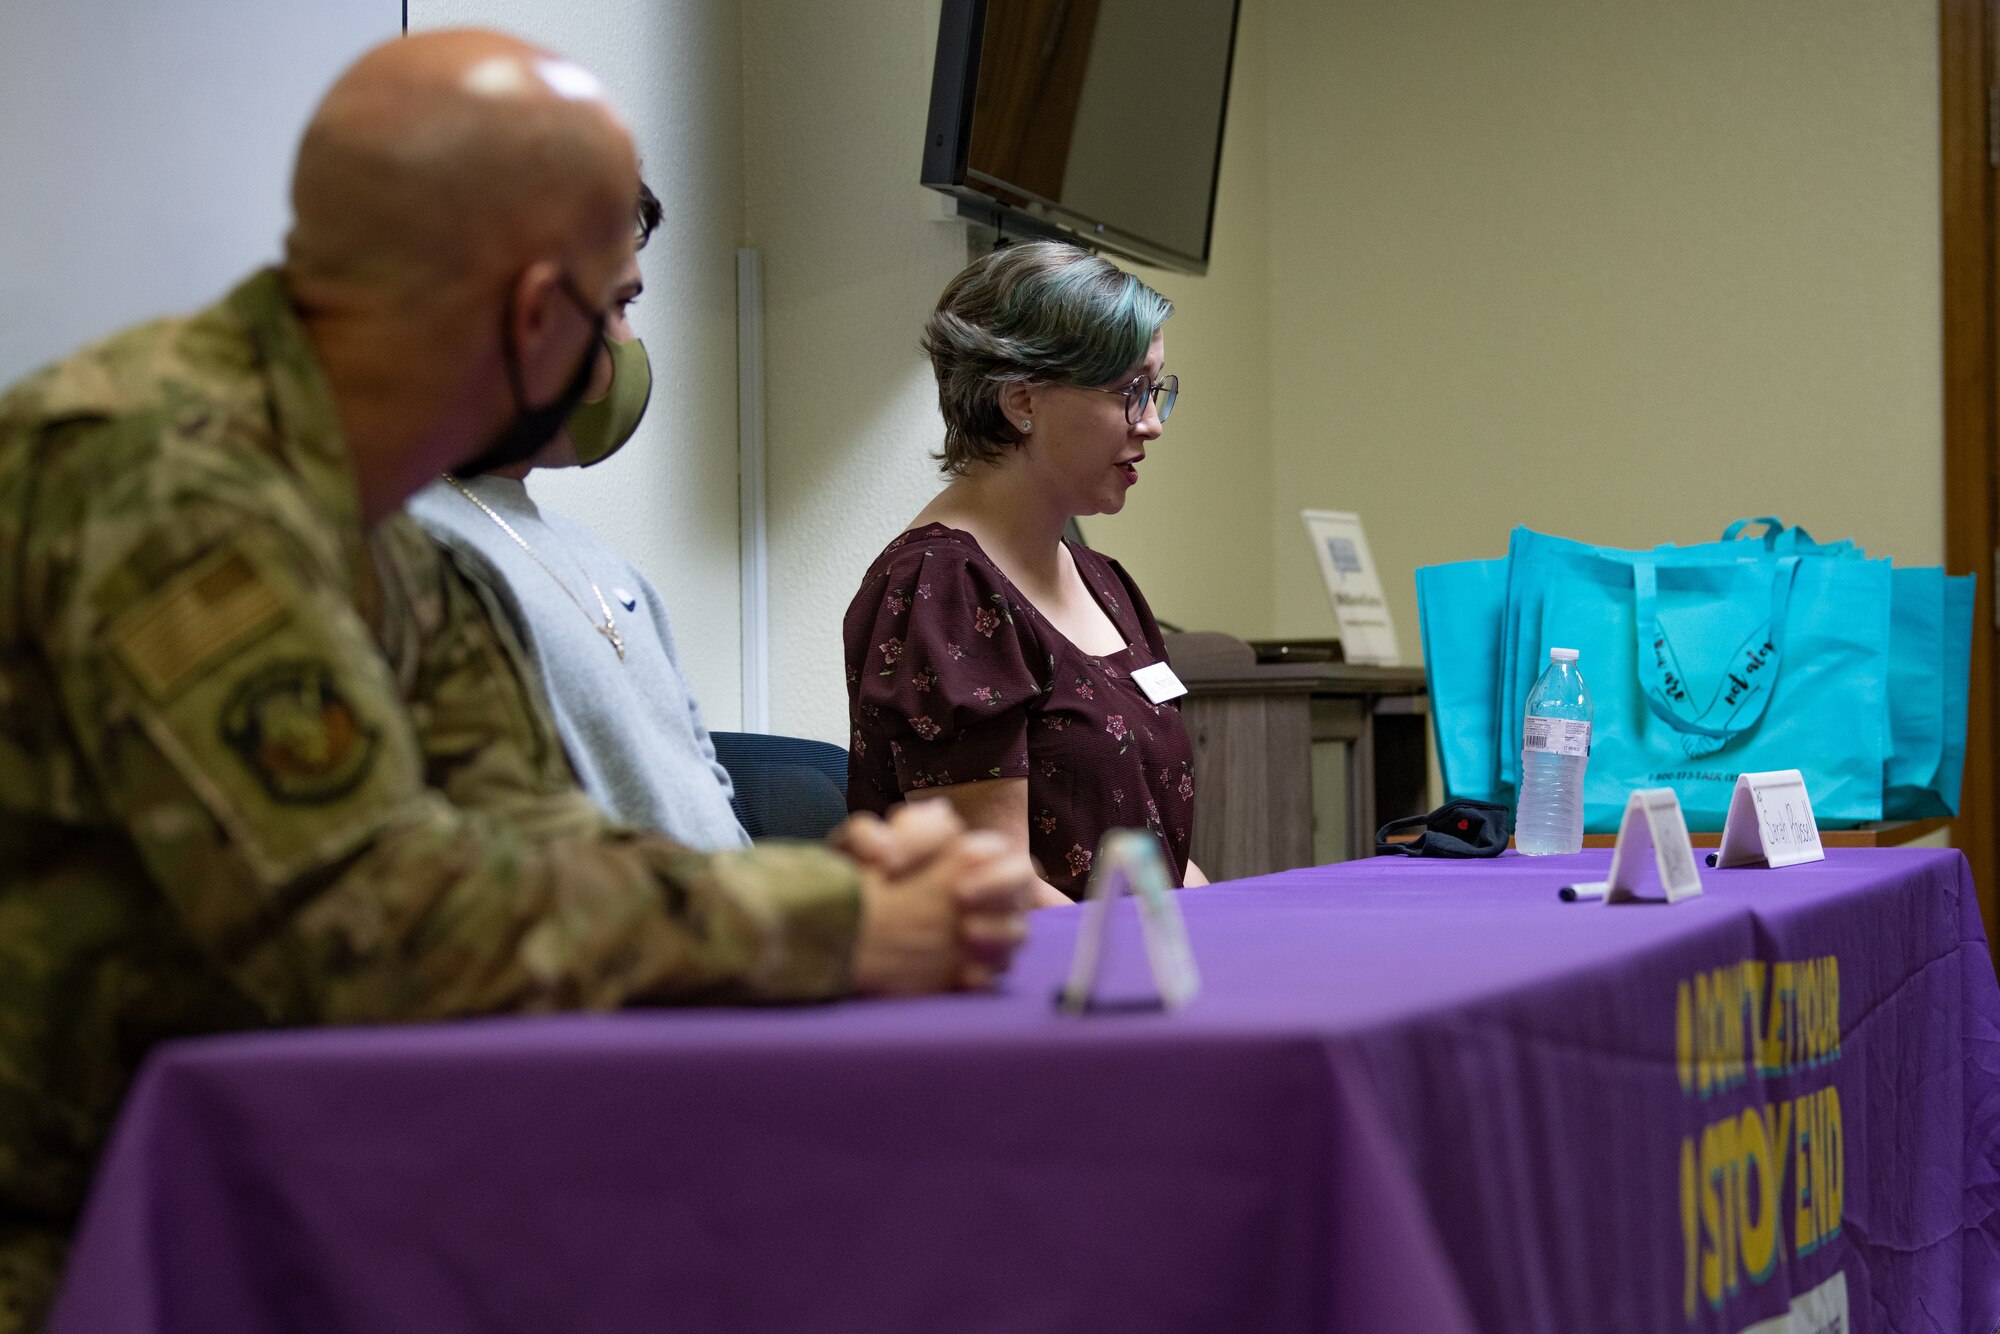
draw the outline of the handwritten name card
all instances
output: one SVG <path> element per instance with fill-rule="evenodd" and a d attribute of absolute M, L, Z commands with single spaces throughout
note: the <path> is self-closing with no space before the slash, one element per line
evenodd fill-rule
<path fill-rule="evenodd" d="M 1714 865 L 1724 868 L 1760 864 L 1778 868 L 1825 859 L 1825 855 L 1803 775 L 1798 769 L 1739 774 Z"/>

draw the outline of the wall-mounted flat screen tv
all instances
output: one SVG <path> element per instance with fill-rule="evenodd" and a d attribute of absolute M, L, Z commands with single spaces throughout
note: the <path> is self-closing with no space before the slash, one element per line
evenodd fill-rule
<path fill-rule="evenodd" d="M 961 214 L 1032 235 L 1066 230 L 1089 243 L 1149 263 L 1191 273 L 1206 272 L 1239 0 L 943 0 L 922 182 L 957 197 Z"/>

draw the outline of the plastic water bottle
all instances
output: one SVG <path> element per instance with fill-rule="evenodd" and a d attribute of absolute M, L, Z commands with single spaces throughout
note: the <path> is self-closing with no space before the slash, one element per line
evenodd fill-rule
<path fill-rule="evenodd" d="M 1552 648 L 1549 663 L 1529 695 L 1523 729 L 1522 778 L 1515 833 L 1516 849 L 1527 856 L 1573 853 L 1581 850 L 1583 831 L 1583 788 L 1590 747 L 1592 708 L 1589 692 L 1576 665 L 1578 654 L 1574 649 Z"/>

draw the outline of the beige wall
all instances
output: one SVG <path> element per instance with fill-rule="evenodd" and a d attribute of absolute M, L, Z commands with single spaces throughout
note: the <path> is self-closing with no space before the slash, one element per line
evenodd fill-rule
<path fill-rule="evenodd" d="M 1275 616 L 1269 523 L 1275 457 L 1270 373 L 1272 348 L 1267 96 L 1264 0 L 1245 0 L 1225 134 L 1211 268 L 1201 277 L 1128 266 L 1176 303 L 1165 329 L 1167 366 L 1182 378 L 1183 394 L 1122 514 L 1082 520 L 1087 541 L 1121 559 L 1145 592 L 1156 616 L 1187 629 L 1221 630 L 1247 638 L 1268 635 Z"/>
<path fill-rule="evenodd" d="M 1271 210 L 1275 628 L 1290 636 L 1330 632 L 1333 620 L 1295 513 L 1303 504 L 1357 510 L 1364 516 L 1408 656 L 1418 654 L 1412 571 L 1418 564 L 1503 553 L 1513 523 L 1625 545 L 1711 537 L 1729 517 L 1771 511 L 1910 563 L 1941 558 L 1941 422 L 1935 8 L 1866 0 L 1689 0 L 1669 6 L 1597 0 L 1340 0 L 1271 0 Z"/>
<path fill-rule="evenodd" d="M 1501 553 L 1516 521 L 1590 539 L 1632 543 L 1709 537 L 1730 517 L 1771 510 L 1909 562 L 1941 556 L 1935 14 L 1866 0 L 1688 0 L 1672 7 L 1596 0 L 1245 0 L 1209 276 L 1140 272 L 1176 301 L 1167 354 L 1187 393 L 1122 516 L 1085 521 L 1089 540 L 1124 560 L 1166 620 L 1245 635 L 1328 635 L 1334 623 L 1295 512 L 1303 506 L 1355 509 L 1364 515 L 1408 656 L 1418 653 L 1411 569 L 1422 563 Z M 967 259 L 967 234 L 916 181 L 937 23 L 936 0 L 852 0 L 838 7 L 777 0 L 627 0 L 551 18 L 525 0 L 421 0 L 418 22 L 493 21 L 545 38 L 601 69 L 631 112 L 670 223 L 645 259 L 650 288 L 640 321 L 666 386 L 628 458 L 543 493 L 632 553 L 666 591 L 703 704 L 726 726 L 737 714 L 732 246 L 765 252 L 774 728 L 833 740 L 845 735 L 839 620 L 865 565 L 940 484 L 928 457 L 942 430 L 915 335 L 938 290 Z"/>

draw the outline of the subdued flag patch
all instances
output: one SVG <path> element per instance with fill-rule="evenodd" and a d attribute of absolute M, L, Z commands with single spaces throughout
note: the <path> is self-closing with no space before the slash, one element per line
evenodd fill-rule
<path fill-rule="evenodd" d="M 243 553 L 230 548 L 208 557 L 172 579 L 161 591 L 119 619 L 111 635 L 115 651 L 144 691 L 155 700 L 164 701 L 206 667 L 282 618 L 286 607 Z"/>

